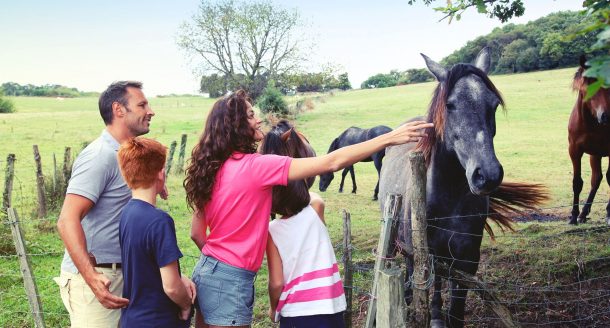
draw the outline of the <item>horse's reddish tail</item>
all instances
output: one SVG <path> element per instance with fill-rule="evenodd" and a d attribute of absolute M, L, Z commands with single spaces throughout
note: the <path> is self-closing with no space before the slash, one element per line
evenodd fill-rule
<path fill-rule="evenodd" d="M 534 210 L 545 202 L 549 200 L 549 193 L 547 188 L 541 184 L 535 184 L 511 182 L 503 182 L 495 191 L 490 194 L 490 201 L 488 221 L 486 222 L 485 229 L 493 240 L 495 235 L 489 223 L 489 220 L 493 221 L 499 226 L 502 231 L 508 230 L 515 231 L 512 225 L 514 216 L 524 216 L 526 210 Z"/>

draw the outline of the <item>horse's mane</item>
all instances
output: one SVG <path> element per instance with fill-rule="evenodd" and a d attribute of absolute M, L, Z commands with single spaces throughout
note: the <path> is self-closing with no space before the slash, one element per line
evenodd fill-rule
<path fill-rule="evenodd" d="M 329 147 L 328 152 L 329 153 L 333 151 L 338 149 L 339 139 L 340 138 L 335 138 Z"/>
<path fill-rule="evenodd" d="M 446 105 L 448 96 L 453 89 L 460 78 L 472 74 L 476 75 L 485 83 L 486 87 L 498 97 L 504 110 L 505 104 L 502 96 L 485 72 L 470 64 L 455 64 L 449 71 L 446 79 L 438 84 L 434 92 L 428 111 L 427 122 L 434 122 L 434 127 L 427 130 L 427 137 L 421 139 L 416 147 L 423 152 L 427 164 L 430 164 L 430 158 L 438 139 L 442 142 L 445 125 L 446 113 Z"/>
<path fill-rule="evenodd" d="M 514 231 L 512 217 L 517 216 L 526 216 L 525 210 L 534 210 L 550 199 L 548 189 L 542 184 L 519 183 L 513 182 L 502 182 L 500 186 L 494 191 L 490 195 L 489 213 L 488 218 L 496 223 L 504 233 L 506 227 L 507 230 Z M 493 240 L 495 235 L 490 225 L 486 221 L 485 229 Z"/>
<path fill-rule="evenodd" d="M 583 86 L 586 86 L 587 82 L 586 79 L 583 74 L 584 73 L 584 69 L 583 67 L 579 67 L 574 76 L 572 84 L 572 89 L 575 91 L 581 91 Z"/>

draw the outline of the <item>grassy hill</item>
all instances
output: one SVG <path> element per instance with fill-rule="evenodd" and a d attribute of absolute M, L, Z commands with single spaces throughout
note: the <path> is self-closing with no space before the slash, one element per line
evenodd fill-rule
<path fill-rule="evenodd" d="M 36 193 L 32 144 L 40 146 L 44 173 L 51 177 L 53 152 L 60 165 L 64 147 L 71 146 L 75 155 L 84 144 L 95 139 L 104 127 L 98 112 L 96 98 L 55 99 L 15 97 L 16 113 L 0 115 L 0 165 L 4 168 L 6 155 L 16 153 L 15 182 L 12 201 L 21 216 L 35 272 L 48 326 L 67 326 L 68 319 L 52 277 L 58 275 L 63 247 L 54 228 L 57 212 L 44 219 L 42 233 L 40 221 L 33 218 Z M 496 151 L 505 171 L 505 180 L 544 183 L 550 188 L 552 199 L 543 213 L 564 218 L 569 215 L 571 198 L 571 166 L 567 151 L 567 121 L 576 97 L 570 87 L 574 68 L 516 75 L 492 76 L 492 80 L 504 96 L 507 106 L 507 113 L 497 112 Z M 332 140 L 351 125 L 366 128 L 381 124 L 393 127 L 414 116 L 425 114 L 436 82 L 382 89 L 356 90 L 316 96 L 314 109 L 298 114 L 296 127 L 308 137 L 318 154 L 325 153 Z M 371 200 L 377 176 L 372 163 L 360 163 L 355 166 L 358 189 L 358 194 L 351 194 L 351 181 L 347 178 L 344 195 L 337 193 L 340 175 L 336 175 L 328 191 L 322 194 L 327 203 L 327 223 L 334 243 L 340 242 L 342 233 L 341 208 L 351 211 L 356 261 L 366 264 L 374 260 L 371 249 L 375 247 L 379 233 L 379 205 Z M 204 119 L 214 100 L 196 97 L 152 98 L 149 102 L 156 114 L 152 121 L 149 136 L 169 145 L 172 140 L 180 141 L 181 134 L 188 134 L 187 158 L 203 126 Z M 4 254 L 0 258 L 0 327 L 32 327 L 16 257 Z M 169 212 L 176 221 L 179 245 L 186 255 L 181 268 L 190 275 L 199 251 L 189 239 L 190 215 L 186 208 L 182 174 L 171 174 L 168 180 L 170 200 L 160 202 L 160 207 Z M 485 254 L 490 258 L 502 259 L 500 268 L 507 269 L 505 257 L 516 249 L 542 247 L 550 252 L 533 253 L 551 258 L 560 252 L 562 245 L 540 243 L 535 239 L 524 242 L 512 234 L 502 235 L 493 244 L 486 238 Z M 256 327 L 267 327 L 271 325 L 267 318 L 266 271 L 263 266 L 257 279 Z M 520 233 L 537 236 L 560 234 L 569 229 L 564 221 L 537 226 L 529 222 L 518 226 Z M 357 273 L 355 284 L 362 296 L 367 293 L 371 279 L 370 272 Z M 606 204 L 594 204 L 592 216 L 596 225 L 600 224 Z M 494 263 L 485 267 L 484 274 L 503 278 L 511 274 L 510 270 L 493 271 Z M 583 239 L 565 241 L 573 246 L 565 255 L 586 251 L 576 248 Z M 598 193 L 598 201 L 607 201 L 608 187 L 604 182 Z M 588 159 L 583 160 L 584 181 L 589 181 Z M 531 269 L 531 275 L 537 280 L 539 270 Z M 608 251 L 596 249 L 591 257 Z M 478 313 L 476 302 L 469 311 Z M 297 102 L 299 95 L 287 100 Z M 548 263 L 542 270 L 551 270 Z M 502 253 L 503 246 L 509 254 Z"/>

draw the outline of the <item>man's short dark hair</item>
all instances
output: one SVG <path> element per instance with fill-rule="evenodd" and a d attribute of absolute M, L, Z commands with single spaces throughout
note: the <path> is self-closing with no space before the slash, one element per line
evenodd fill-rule
<path fill-rule="evenodd" d="M 114 102 L 118 102 L 124 106 L 128 105 L 127 104 L 126 96 L 128 87 L 132 87 L 142 89 L 142 83 L 138 81 L 116 81 L 111 84 L 100 96 L 98 104 L 100 112 L 105 124 L 108 125 L 112 124 L 113 118 L 112 105 Z"/>

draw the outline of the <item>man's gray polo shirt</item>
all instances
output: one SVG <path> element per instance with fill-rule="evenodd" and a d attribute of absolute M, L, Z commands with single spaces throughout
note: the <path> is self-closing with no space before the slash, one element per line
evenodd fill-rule
<path fill-rule="evenodd" d="M 119 242 L 119 227 L 120 215 L 123 207 L 131 198 L 131 193 L 120 172 L 117 159 L 119 144 L 105 129 L 101 135 L 81 152 L 74 163 L 71 177 L 67 189 L 67 194 L 73 194 L 82 196 L 92 201 L 94 205 L 81 222 L 86 238 L 87 250 L 95 256 L 98 263 L 121 263 L 121 254 Z M 77 274 L 78 271 L 66 250 L 60 269 Z"/>

